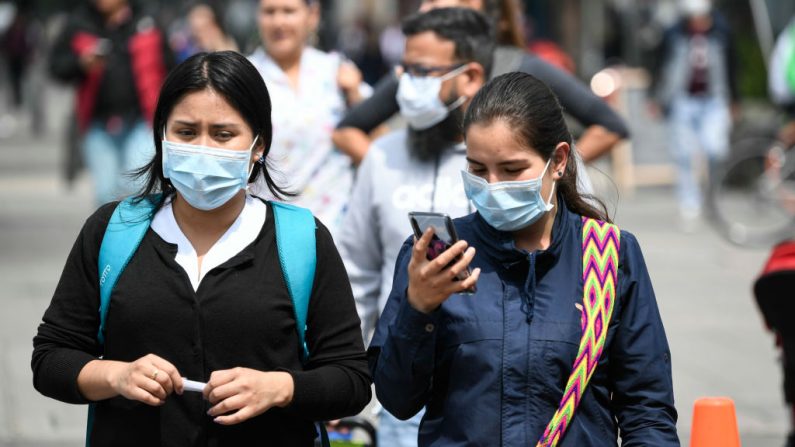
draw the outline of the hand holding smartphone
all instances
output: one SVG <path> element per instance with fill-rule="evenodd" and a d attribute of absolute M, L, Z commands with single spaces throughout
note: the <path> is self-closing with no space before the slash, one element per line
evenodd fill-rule
<path fill-rule="evenodd" d="M 446 213 L 420 212 L 409 212 L 409 218 L 415 237 L 420 239 L 427 228 L 432 228 L 434 233 L 433 238 L 429 244 L 426 254 L 427 260 L 433 260 L 449 248 L 459 240 L 451 218 Z M 454 279 L 456 281 L 464 280 L 471 275 L 471 269 L 468 267 L 458 274 Z M 462 293 L 474 293 L 477 287 L 473 286 Z M 445 268 L 448 268 L 462 257 L 459 255 Z"/>

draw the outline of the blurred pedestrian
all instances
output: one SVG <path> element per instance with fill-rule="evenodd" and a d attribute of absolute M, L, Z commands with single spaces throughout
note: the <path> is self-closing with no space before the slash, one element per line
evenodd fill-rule
<path fill-rule="evenodd" d="M 425 256 L 434 231 L 428 227 L 421 238 L 404 242 L 397 260 L 391 294 L 367 352 L 378 398 L 384 407 L 402 419 L 410 417 L 425 406 L 418 446 L 478 445 L 582 447 L 620 445 L 678 446 L 669 347 L 646 266 L 636 237 L 610 224 L 603 206 L 598 209 L 582 198 L 576 187 L 576 163 L 571 163 L 572 141 L 557 100 L 549 88 L 531 75 L 515 72 L 494 78 L 472 98 L 463 122 L 468 169 L 462 173 L 466 194 L 478 212 L 453 221 L 460 240 L 430 262 Z M 455 277 L 471 266 L 471 276 L 457 282 Z"/>
<path fill-rule="evenodd" d="M 336 47 L 360 69 L 364 83 L 376 83 L 384 74 L 387 70 L 380 47 L 379 35 L 373 28 L 371 21 L 363 14 L 351 23 L 341 28 L 337 35 Z"/>
<path fill-rule="evenodd" d="M 50 58 L 50 70 L 57 78 L 78 84 L 76 108 L 78 125 L 82 139 L 83 158 L 93 178 L 96 204 L 103 204 L 130 193 L 140 186 L 125 174 L 150 162 L 154 153 L 150 131 L 158 93 L 171 59 L 164 36 L 151 16 L 140 15 L 127 0 L 89 0 L 76 8 L 54 46 Z"/>
<path fill-rule="evenodd" d="M 353 181 L 353 169 L 349 158 L 335 149 L 331 140 L 331 132 L 348 108 L 370 94 L 371 90 L 362 80 L 361 72 L 354 65 L 335 53 L 325 53 L 307 44 L 317 28 L 321 16 L 318 0 L 260 0 L 257 15 L 263 45 L 248 57 L 259 71 L 268 86 L 275 111 L 272 156 L 279 169 L 289 173 L 289 187 L 301 193 L 296 203 L 310 209 L 329 226 L 331 232 L 335 235 L 345 210 Z"/>
<path fill-rule="evenodd" d="M 708 173 L 713 172 L 719 163 L 728 155 L 730 135 L 732 124 L 732 109 L 738 101 L 736 58 L 731 31 L 724 17 L 712 8 L 711 0 L 679 0 L 681 19 L 667 30 L 662 40 L 657 58 L 659 66 L 656 70 L 653 91 L 657 103 L 664 114 L 669 128 L 670 136 L 669 144 L 677 169 L 676 183 L 680 217 L 683 228 L 689 229 L 701 215 L 703 199 L 695 156 L 702 153 L 706 159 Z"/>
<path fill-rule="evenodd" d="M 38 39 L 38 29 L 34 26 L 28 10 L 30 6 L 23 2 L 17 2 L 14 17 L 10 25 L 0 39 L 0 48 L 7 64 L 11 87 L 12 109 L 20 109 L 23 104 L 23 83 L 26 72 L 34 57 Z"/>
<path fill-rule="evenodd" d="M 185 20 L 177 24 L 178 29 L 171 34 L 170 39 L 177 61 L 181 62 L 192 55 L 199 52 L 230 51 L 238 51 L 238 46 L 234 39 L 226 33 L 219 10 L 211 4 L 200 2 L 191 6 L 187 13 Z"/>
<path fill-rule="evenodd" d="M 226 34 L 217 10 L 207 3 L 199 3 L 191 8 L 187 17 L 191 35 L 196 44 L 198 49 L 203 52 L 226 51 L 238 51 L 238 47 L 233 38 Z"/>
<path fill-rule="evenodd" d="M 247 186 L 261 177 L 276 197 L 284 191 L 271 179 L 265 159 L 269 158 L 272 111 L 268 91 L 258 72 L 245 57 L 233 52 L 198 53 L 175 68 L 165 81 L 157 103 L 153 133 L 155 156 L 140 172 L 148 182 L 132 202 L 106 204 L 88 218 L 66 262 L 61 279 L 34 340 L 32 364 L 35 388 L 46 396 L 70 403 L 95 405 L 86 443 L 95 446 L 237 446 L 253 444 L 312 447 L 317 433 L 311 421 L 340 418 L 360 411 L 371 398 L 370 379 L 351 292 L 342 263 L 327 228 L 308 213 L 308 225 L 288 226 L 301 210 L 291 209 L 289 215 L 276 212 L 274 204 L 246 194 Z M 101 270 L 98 266 L 111 232 L 121 232 L 145 222 L 140 242 L 120 276 L 109 264 Z M 281 246 L 283 235 L 311 240 L 315 257 L 283 273 L 285 247 Z M 112 286 L 106 320 L 98 312 L 107 280 Z M 206 384 L 187 390 L 183 376 Z M 312 231 L 311 239 L 297 229 Z"/>
<path fill-rule="evenodd" d="M 606 153 L 623 138 L 627 137 L 629 132 L 622 119 L 600 98 L 594 94 L 586 84 L 532 54 L 526 52 L 521 20 L 521 10 L 517 0 L 424 0 L 420 7 L 420 12 L 434 8 L 452 6 L 468 7 L 480 10 L 492 19 L 498 45 L 495 55 L 493 76 L 512 71 L 521 71 L 532 74 L 547 83 L 560 99 L 567 113 L 576 119 L 585 129 L 576 144 L 577 150 L 585 161 L 591 161 Z M 333 136 L 335 143 L 357 163 L 362 161 L 371 144 L 369 134 L 398 111 L 398 105 L 395 98 L 398 88 L 398 78 L 394 75 L 389 75 L 378 83 L 372 96 L 350 111 L 338 125 Z"/>

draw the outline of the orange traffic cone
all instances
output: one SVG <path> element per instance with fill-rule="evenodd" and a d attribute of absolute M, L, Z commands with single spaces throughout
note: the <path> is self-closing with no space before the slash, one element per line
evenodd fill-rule
<path fill-rule="evenodd" d="M 695 403 L 690 443 L 690 447 L 741 447 L 734 404 L 731 399 L 724 397 L 706 397 L 698 399 Z"/>

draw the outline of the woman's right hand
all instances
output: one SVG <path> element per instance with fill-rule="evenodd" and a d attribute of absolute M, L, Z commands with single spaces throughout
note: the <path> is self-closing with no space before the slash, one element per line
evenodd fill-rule
<path fill-rule="evenodd" d="M 119 362 L 109 372 L 110 384 L 119 395 L 131 400 L 136 400 L 152 406 L 162 405 L 168 395 L 175 391 L 182 395 L 183 387 L 182 379 L 177 369 L 173 364 L 154 354 L 149 354 L 129 363 Z"/>
<path fill-rule="evenodd" d="M 127 399 L 139 401 L 149 405 L 156 406 L 162 405 L 168 395 L 175 391 L 181 395 L 183 391 L 183 384 L 181 376 L 174 365 L 158 356 L 153 354 L 149 354 L 131 362 L 126 362 L 107 360 L 94 360 L 85 365 L 78 376 L 78 386 L 81 393 L 87 400 L 98 401 L 121 395 Z"/>
<path fill-rule="evenodd" d="M 412 252 L 412 256 L 408 266 L 409 283 L 408 288 L 408 301 L 413 308 L 424 313 L 429 313 L 436 309 L 453 294 L 462 292 L 473 287 L 476 283 L 481 270 L 477 267 L 468 278 L 460 281 L 454 281 L 455 277 L 467 268 L 475 255 L 475 247 L 468 247 L 467 242 L 462 240 L 457 242 L 433 260 L 427 260 L 426 254 L 433 235 L 433 229 L 429 228 L 424 233 L 421 238 L 415 241 Z M 458 256 L 462 257 L 448 267 Z"/>

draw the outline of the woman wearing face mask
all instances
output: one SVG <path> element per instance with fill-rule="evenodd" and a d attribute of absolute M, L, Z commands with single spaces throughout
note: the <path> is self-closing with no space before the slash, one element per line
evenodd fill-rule
<path fill-rule="evenodd" d="M 582 199 L 576 189 L 576 165 L 571 162 L 571 141 L 557 99 L 545 85 L 529 74 L 511 73 L 497 77 L 481 89 L 473 99 L 464 119 L 468 168 L 463 174 L 466 192 L 478 212 L 454 221 L 461 240 L 433 261 L 425 257 L 433 233 L 429 228 L 419 240 L 406 242 L 398 258 L 392 291 L 368 352 L 378 400 L 393 414 L 405 419 L 426 407 L 419 435 L 419 446 L 473 445 L 616 446 L 620 432 L 622 445 L 678 446 L 669 350 L 648 273 L 636 238 L 608 223 L 607 214 Z M 462 281 L 453 280 L 464 268 L 472 268 L 471 277 Z M 461 293 L 477 284 L 475 294 Z"/>
<path fill-rule="evenodd" d="M 282 247 L 276 245 L 277 224 L 273 204 L 247 194 L 246 187 L 261 177 L 276 197 L 284 193 L 272 179 L 266 164 L 272 135 L 270 95 L 254 66 L 234 51 L 194 55 L 172 71 L 162 87 L 154 119 L 155 158 L 142 170 L 149 183 L 133 203 L 151 205 L 151 212 L 143 217 L 146 233 L 113 287 L 106 319 L 101 327 L 100 297 L 109 269 L 98 270 L 98 257 L 103 253 L 116 203 L 103 206 L 87 220 L 67 260 L 63 274 L 35 338 L 32 364 L 35 388 L 45 395 L 68 403 L 93 403 L 93 415 L 87 436 L 92 446 L 193 445 L 246 445 L 259 438 L 275 445 L 312 446 L 316 433 L 312 421 L 334 419 L 359 412 L 370 399 L 370 382 L 355 310 L 346 273 L 326 227 L 314 218 L 316 255 L 309 298 L 304 337 L 299 334 L 298 305 L 292 302 L 294 281 L 282 273 Z M 183 378 L 206 383 L 191 391 Z M 309 357 L 303 360 L 299 339 L 304 338 Z"/>
<path fill-rule="evenodd" d="M 349 106 L 356 104 L 371 93 L 371 88 L 362 81 L 362 75 L 353 63 L 344 60 L 339 54 L 321 52 L 308 44 L 311 34 L 317 29 L 320 18 L 320 6 L 318 0 L 260 0 L 257 15 L 259 29 L 263 45 L 249 56 L 269 87 L 274 108 L 280 112 L 274 115 L 274 132 L 272 157 L 289 175 L 289 185 L 301 193 L 296 203 L 312 210 L 335 233 L 343 214 L 353 181 L 353 171 L 350 158 L 334 149 L 330 134 Z"/>

